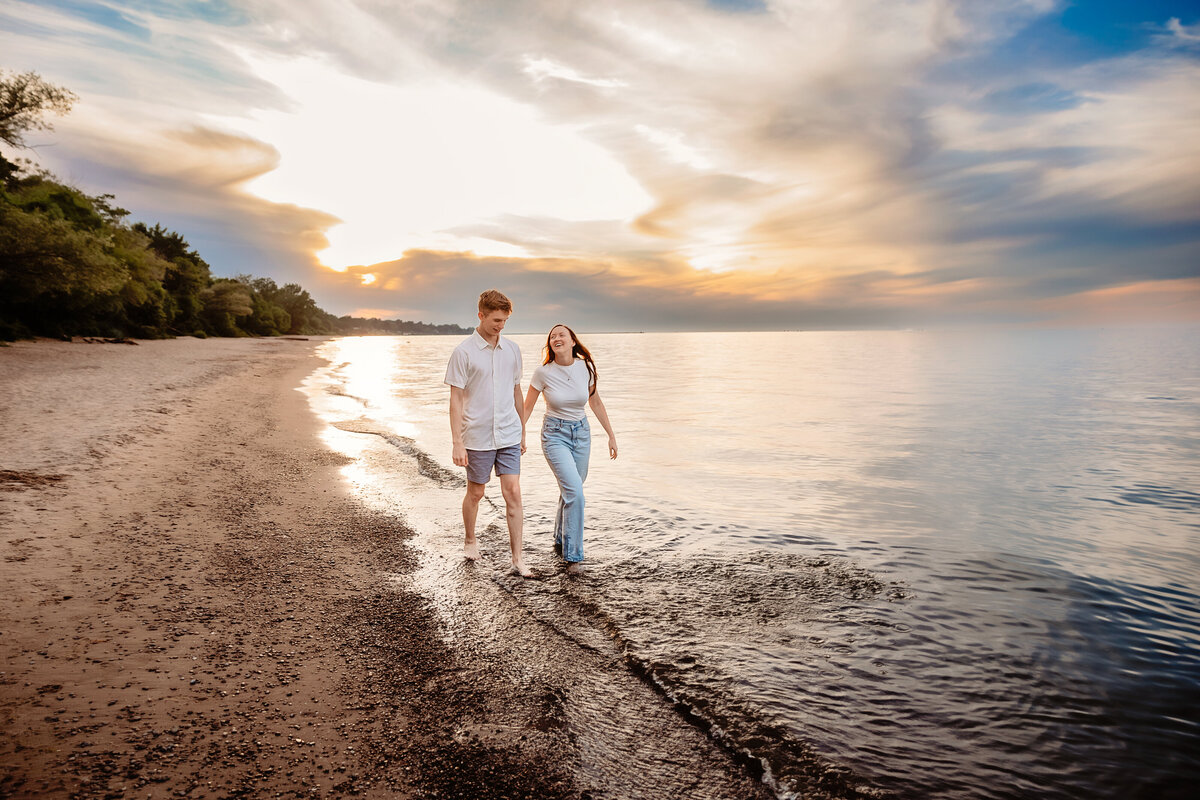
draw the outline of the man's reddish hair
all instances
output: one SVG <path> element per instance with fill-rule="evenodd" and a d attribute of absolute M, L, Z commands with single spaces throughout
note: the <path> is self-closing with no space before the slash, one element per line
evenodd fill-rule
<path fill-rule="evenodd" d="M 480 294 L 478 306 L 480 313 L 487 314 L 496 311 L 503 311 L 512 314 L 512 303 L 504 294 L 495 289 L 491 289 Z"/>

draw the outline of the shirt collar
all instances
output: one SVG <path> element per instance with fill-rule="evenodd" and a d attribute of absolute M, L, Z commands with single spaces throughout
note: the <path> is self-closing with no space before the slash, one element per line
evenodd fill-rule
<path fill-rule="evenodd" d="M 484 349 L 491 346 L 483 336 L 475 329 L 472 334 L 479 349 Z M 504 343 L 504 336 L 498 336 L 497 345 L 496 345 L 498 349 L 503 349 Z"/>

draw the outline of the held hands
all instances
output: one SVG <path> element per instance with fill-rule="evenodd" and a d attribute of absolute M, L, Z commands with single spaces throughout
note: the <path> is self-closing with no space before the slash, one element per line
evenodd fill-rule
<path fill-rule="evenodd" d="M 521 442 L 521 454 L 524 455 L 527 449 L 526 442 L 526 436 L 523 430 Z"/>
<path fill-rule="evenodd" d="M 453 463 L 458 466 L 466 467 L 468 464 L 466 446 L 460 443 L 453 444 L 452 455 Z"/>
<path fill-rule="evenodd" d="M 610 435 L 608 438 L 608 446 L 610 459 L 616 459 L 618 454 L 617 444 L 615 436 Z"/>

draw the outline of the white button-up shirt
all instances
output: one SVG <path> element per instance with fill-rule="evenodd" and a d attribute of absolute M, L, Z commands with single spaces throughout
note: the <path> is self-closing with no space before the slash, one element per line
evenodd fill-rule
<path fill-rule="evenodd" d="M 463 444 L 468 450 L 492 450 L 520 444 L 522 432 L 521 420 L 515 405 L 514 388 L 520 386 L 523 368 L 521 353 L 513 342 L 500 336 L 494 348 L 476 331 L 455 348 L 449 360 L 444 383 L 464 390 Z"/>

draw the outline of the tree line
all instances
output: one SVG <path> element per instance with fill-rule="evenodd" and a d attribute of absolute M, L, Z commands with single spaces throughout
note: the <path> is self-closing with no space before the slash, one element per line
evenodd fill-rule
<path fill-rule="evenodd" d="M 294 282 L 279 286 L 270 278 L 246 276 L 215 278 L 209 266 L 180 234 L 157 225 L 126 222 L 130 212 L 117 206 L 112 194 L 90 195 L 63 183 L 26 160 L 10 160 L 0 153 L 0 340 L 37 336 L 65 337 L 162 338 L 177 336 L 260 336 L 347 333 L 469 333 L 464 327 L 403 321 L 336 317 L 320 308 L 306 290 Z M 76 98 L 70 91 L 45 83 L 36 73 L 0 74 L 0 142 L 20 149 L 29 130 L 48 129 L 47 113 L 67 113 Z"/>

